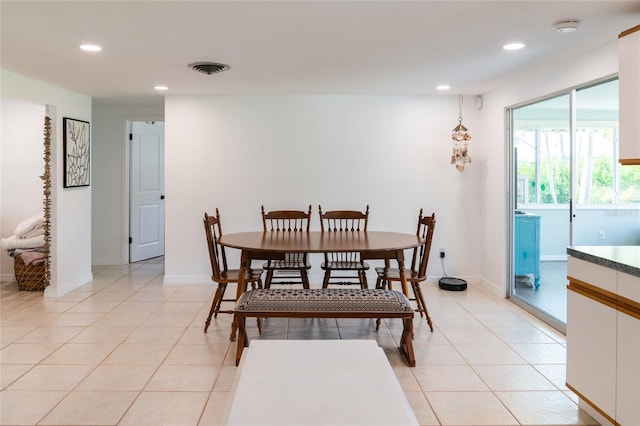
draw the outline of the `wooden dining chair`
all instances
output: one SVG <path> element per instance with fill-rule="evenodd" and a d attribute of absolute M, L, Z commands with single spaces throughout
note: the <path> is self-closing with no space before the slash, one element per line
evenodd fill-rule
<path fill-rule="evenodd" d="M 269 289 L 272 284 L 302 284 L 303 288 L 307 289 L 310 287 L 308 275 L 308 270 L 312 267 L 309 262 L 307 253 L 289 252 L 283 254 L 282 259 L 269 259 L 263 264 L 263 268 L 266 272 L 264 287 Z M 309 205 L 308 211 L 294 210 L 276 210 L 265 212 L 264 206 L 261 206 L 263 229 L 265 233 L 281 232 L 296 233 L 309 232 L 312 206 Z"/>
<path fill-rule="evenodd" d="M 211 322 L 212 316 L 217 318 L 218 313 L 234 313 L 234 310 L 221 310 L 221 306 L 222 302 L 235 302 L 235 294 L 233 299 L 224 299 L 225 291 L 229 283 L 238 283 L 239 279 L 239 269 L 228 269 L 227 260 L 224 246 L 221 245 L 217 242 L 222 235 L 222 229 L 219 211 L 216 207 L 215 216 L 209 216 L 205 211 L 203 220 L 208 249 L 212 270 L 212 274 L 211 279 L 218 284 L 212 303 L 209 314 L 205 323 L 204 332 L 206 333 Z M 250 269 L 246 271 L 245 281 L 250 284 L 253 289 L 258 288 L 262 288 L 261 276 L 264 270 L 260 269 Z"/>
<path fill-rule="evenodd" d="M 425 316 L 431 331 L 433 331 L 433 327 L 421 289 L 420 284 L 426 280 L 427 276 L 427 268 L 436 220 L 434 212 L 429 216 L 423 216 L 423 209 L 420 209 L 416 235 L 424 240 L 423 244 L 413 249 L 411 265 L 410 269 L 405 270 L 406 279 L 412 288 L 417 306 L 417 310 L 421 316 Z M 400 273 L 398 268 L 391 268 L 387 259 L 384 267 L 376 267 L 375 270 L 377 274 L 376 288 L 381 288 L 392 289 L 392 282 L 400 282 Z"/>
<path fill-rule="evenodd" d="M 330 252 L 324 254 L 324 261 L 320 266 L 324 271 L 323 288 L 327 288 L 330 284 L 349 285 L 357 284 L 364 289 L 368 288 L 366 272 L 370 267 L 368 263 L 362 260 L 359 252 Z M 368 204 L 364 212 L 353 210 L 334 210 L 323 212 L 320 204 L 318 207 L 321 226 L 321 231 L 329 233 L 366 233 L 368 224 L 369 208 Z"/>

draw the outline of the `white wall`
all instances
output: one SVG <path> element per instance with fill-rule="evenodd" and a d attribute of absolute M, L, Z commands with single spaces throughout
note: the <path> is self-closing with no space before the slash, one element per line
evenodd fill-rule
<path fill-rule="evenodd" d="M 127 146 L 125 141 L 127 120 L 164 120 L 164 105 L 159 106 L 143 106 L 93 105 L 93 172 L 92 199 L 92 261 L 94 265 L 116 265 L 128 263 L 128 206 L 126 195 L 128 180 L 126 157 Z"/>
<path fill-rule="evenodd" d="M 446 270 L 448 274 L 477 279 L 481 270 L 479 251 L 481 230 L 477 213 L 484 203 L 481 194 L 486 166 L 478 159 L 462 173 L 450 165 L 451 131 L 458 123 L 458 96 L 409 97 L 405 96 L 247 96 L 166 97 L 166 237 L 165 282 L 209 282 L 211 274 L 202 225 L 202 213 L 221 209 L 225 233 L 262 229 L 259 206 L 264 203 L 266 209 L 304 209 L 311 203 L 316 216 L 318 203 L 325 209 L 363 209 L 367 203 L 371 206 L 369 229 L 414 232 L 419 208 L 435 212 L 437 220 L 429 273 L 438 277 L 442 272 L 437 252 L 442 245 L 447 248 Z M 470 98 L 463 105 L 464 123 L 474 136 L 479 131 L 479 114 Z M 485 142 L 475 136 L 471 143 L 471 156 L 475 156 Z M 315 215 L 312 229 L 320 229 Z"/>
<path fill-rule="evenodd" d="M 587 207 L 582 206 L 576 209 L 576 218 L 573 222 L 573 236 L 575 245 L 640 245 L 640 212 L 635 205 L 630 204 L 625 206 Z M 541 228 L 545 231 L 540 234 L 541 260 L 566 260 L 567 256 L 566 249 L 569 242 L 569 213 L 567 208 L 556 208 L 552 207 L 540 208 L 525 208 L 526 212 L 541 215 Z M 600 240 L 598 234 L 601 230 L 604 234 L 604 239 Z"/>
<path fill-rule="evenodd" d="M 91 98 L 87 96 L 22 76 L 0 68 L 0 97 L 21 99 L 32 103 L 49 106 L 54 116 L 52 127 L 52 261 L 51 269 L 52 275 L 51 285 L 45 291 L 46 296 L 59 296 L 91 280 L 91 189 L 86 187 L 67 189 L 62 188 L 63 179 L 62 160 L 63 151 L 62 120 L 65 116 L 87 121 L 91 121 Z M 7 177 L 3 168 L 3 182 Z"/>
<path fill-rule="evenodd" d="M 0 180 L 0 236 L 4 238 L 12 235 L 18 223 L 38 213 L 43 212 L 43 181 L 39 178 L 44 172 L 43 151 L 44 153 L 43 134 L 45 111 L 45 106 L 10 98 L 2 97 L 0 101 L 0 117 L 1 121 L 0 150 L 1 167 Z M 5 250 L 0 255 L 0 275 L 5 279 L 13 279 L 13 260 Z"/>
<path fill-rule="evenodd" d="M 466 96 L 463 108 L 464 123 L 471 131 L 473 164 L 462 174 L 448 163 L 451 149 L 450 131 L 457 123 L 457 96 L 412 97 L 374 96 L 245 96 L 169 97 L 166 101 L 166 282 L 208 282 L 210 274 L 201 222 L 202 212 L 221 207 L 226 232 L 260 228 L 259 205 L 264 203 L 267 208 L 300 208 L 312 203 L 316 212 L 318 202 L 326 208 L 362 208 L 367 203 L 371 205 L 371 229 L 413 231 L 418 208 L 435 211 L 438 219 L 429 273 L 432 277 L 443 274 L 436 254 L 440 246 L 447 247 L 447 274 L 479 280 L 493 289 L 505 290 L 507 237 L 504 108 L 618 72 L 616 41 L 586 56 L 567 59 L 554 70 L 534 70 L 500 89 L 484 95 L 484 110 L 474 110 L 471 96 Z M 1 70 L 1 96 L 55 107 L 54 185 L 53 284 L 46 295 L 61 294 L 91 279 L 91 209 L 107 211 L 95 215 L 109 224 L 103 228 L 94 227 L 94 247 L 104 249 L 95 259 L 122 261 L 122 244 L 110 239 L 114 232 L 124 234 L 118 219 L 124 216 L 122 203 L 124 150 L 115 146 L 127 112 L 102 110 L 96 115 L 99 155 L 92 152 L 92 170 L 96 196 L 106 197 L 92 205 L 90 187 L 62 190 L 62 117 L 68 116 L 91 122 L 92 117 L 89 97 Z M 128 109 L 131 114 L 160 114 L 160 110 Z"/>
<path fill-rule="evenodd" d="M 489 287 L 507 289 L 507 278 L 506 261 L 508 220 L 507 215 L 507 186 L 506 177 L 507 165 L 505 161 L 506 148 L 505 129 L 505 108 L 525 102 L 617 73 L 618 68 L 617 41 L 613 42 L 585 56 L 565 58 L 562 63 L 552 69 L 534 70 L 508 85 L 484 95 L 484 106 L 482 116 L 483 131 L 481 137 L 485 144 L 479 151 L 483 164 L 492 165 L 481 172 L 484 183 L 481 196 L 483 209 L 480 223 L 481 233 L 480 237 L 486 249 L 480 252 L 481 275 Z"/>
<path fill-rule="evenodd" d="M 484 94 L 484 108 L 480 111 L 473 109 L 473 95 L 465 96 L 463 107 L 464 123 L 472 132 L 471 153 L 473 164 L 460 174 L 448 162 L 451 146 L 449 133 L 457 123 L 457 96 L 417 97 L 345 96 L 248 96 L 170 97 L 166 100 L 166 239 L 166 282 L 208 282 L 210 274 L 201 223 L 202 212 L 221 207 L 225 232 L 260 228 L 259 207 L 263 202 L 268 208 L 301 208 L 312 202 L 316 212 L 318 202 L 327 208 L 360 208 L 371 203 L 371 229 L 394 229 L 412 232 L 416 214 L 420 207 L 437 212 L 438 220 L 429 272 L 432 277 L 442 275 L 439 259 L 432 256 L 442 246 L 447 248 L 446 269 L 447 274 L 478 280 L 488 288 L 501 294 L 506 293 L 507 203 L 504 108 L 610 75 L 617 72 L 617 43 L 613 42 L 582 57 L 568 58 L 556 67 L 546 70 L 535 69 L 497 90 Z M 119 242 L 108 240 L 119 232 L 116 210 L 123 209 L 117 187 L 121 184 L 123 151 L 111 151 L 122 122 L 115 112 L 99 110 L 94 116 L 95 123 L 106 124 L 108 137 L 98 142 L 111 162 L 94 168 L 106 171 L 110 183 L 99 192 L 105 199 L 94 202 L 94 217 L 103 217 L 110 226 L 94 230 L 105 234 L 94 242 L 95 251 L 108 247 L 94 259 L 107 262 L 122 256 Z M 350 161 L 354 154 L 359 156 L 357 161 Z M 353 175 L 361 176 L 355 183 Z"/>

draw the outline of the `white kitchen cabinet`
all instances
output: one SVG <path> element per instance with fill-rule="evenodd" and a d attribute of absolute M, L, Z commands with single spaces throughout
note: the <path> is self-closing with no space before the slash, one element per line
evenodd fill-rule
<path fill-rule="evenodd" d="M 631 316 L 623 313 L 618 313 L 618 336 L 617 359 L 618 370 L 617 373 L 617 388 L 616 421 L 621 425 L 640 425 L 640 365 L 638 357 L 640 353 L 640 319 Z"/>
<path fill-rule="evenodd" d="M 635 165 L 640 164 L 640 121 L 638 117 L 640 113 L 640 25 L 625 31 L 619 35 L 619 128 L 620 135 L 619 140 L 619 160 L 622 165 Z"/>
<path fill-rule="evenodd" d="M 614 420 L 616 411 L 616 334 L 610 331 L 616 329 L 617 313 L 614 309 L 598 303 L 578 293 L 569 291 L 567 296 L 569 309 L 567 315 L 567 352 L 566 375 L 567 384 L 577 391 L 581 398 L 602 410 L 607 417 Z"/>
<path fill-rule="evenodd" d="M 629 306 L 629 309 L 622 308 L 618 315 L 617 328 L 618 332 L 617 357 L 617 399 L 616 420 L 621 425 L 640 425 L 640 364 L 639 360 L 640 348 L 640 313 L 633 308 L 640 304 L 640 278 L 618 272 L 618 293 Z"/>
<path fill-rule="evenodd" d="M 617 338 L 615 332 L 618 312 L 613 308 L 597 301 L 577 291 L 573 291 L 570 283 L 567 299 L 568 306 L 567 315 L 567 351 L 566 374 L 567 384 L 578 393 L 581 399 L 596 409 L 612 423 L 616 412 Z M 592 285 L 607 288 L 615 287 L 616 271 L 569 257 L 568 262 L 568 276 Z M 579 291 L 582 287 L 576 287 Z"/>
<path fill-rule="evenodd" d="M 568 260 L 568 274 L 570 283 L 568 288 L 567 335 L 567 385 L 579 395 L 582 407 L 604 424 L 614 424 L 624 426 L 640 426 L 640 306 L 640 277 L 570 256 Z"/>

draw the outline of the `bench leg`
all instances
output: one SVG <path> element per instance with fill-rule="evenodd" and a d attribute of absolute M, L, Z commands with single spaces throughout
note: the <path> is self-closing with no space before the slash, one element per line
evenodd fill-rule
<path fill-rule="evenodd" d="M 236 355 L 236 366 L 239 365 L 242 354 L 244 347 L 248 346 L 248 338 L 246 332 L 245 325 L 246 321 L 245 317 L 241 317 L 236 314 L 234 321 L 238 328 L 238 333 Z"/>
<path fill-rule="evenodd" d="M 410 367 L 415 367 L 415 358 L 412 341 L 413 337 L 413 318 L 403 318 L 403 331 L 402 336 L 400 342 L 400 351 L 404 356 L 407 362 Z"/>
<path fill-rule="evenodd" d="M 229 339 L 231 342 L 236 341 L 237 326 L 236 322 L 236 318 L 234 316 L 234 318 L 232 321 L 231 330 Z"/>

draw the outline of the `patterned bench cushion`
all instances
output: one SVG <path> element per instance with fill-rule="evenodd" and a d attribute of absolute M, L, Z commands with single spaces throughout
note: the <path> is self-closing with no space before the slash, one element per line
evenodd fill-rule
<path fill-rule="evenodd" d="M 414 313 L 409 301 L 403 293 L 397 291 L 377 289 L 337 289 L 333 288 L 323 289 L 316 288 L 312 289 L 275 289 L 258 289 L 245 292 L 238 300 L 236 306 L 236 312 L 344 312 L 389 313 Z"/>

